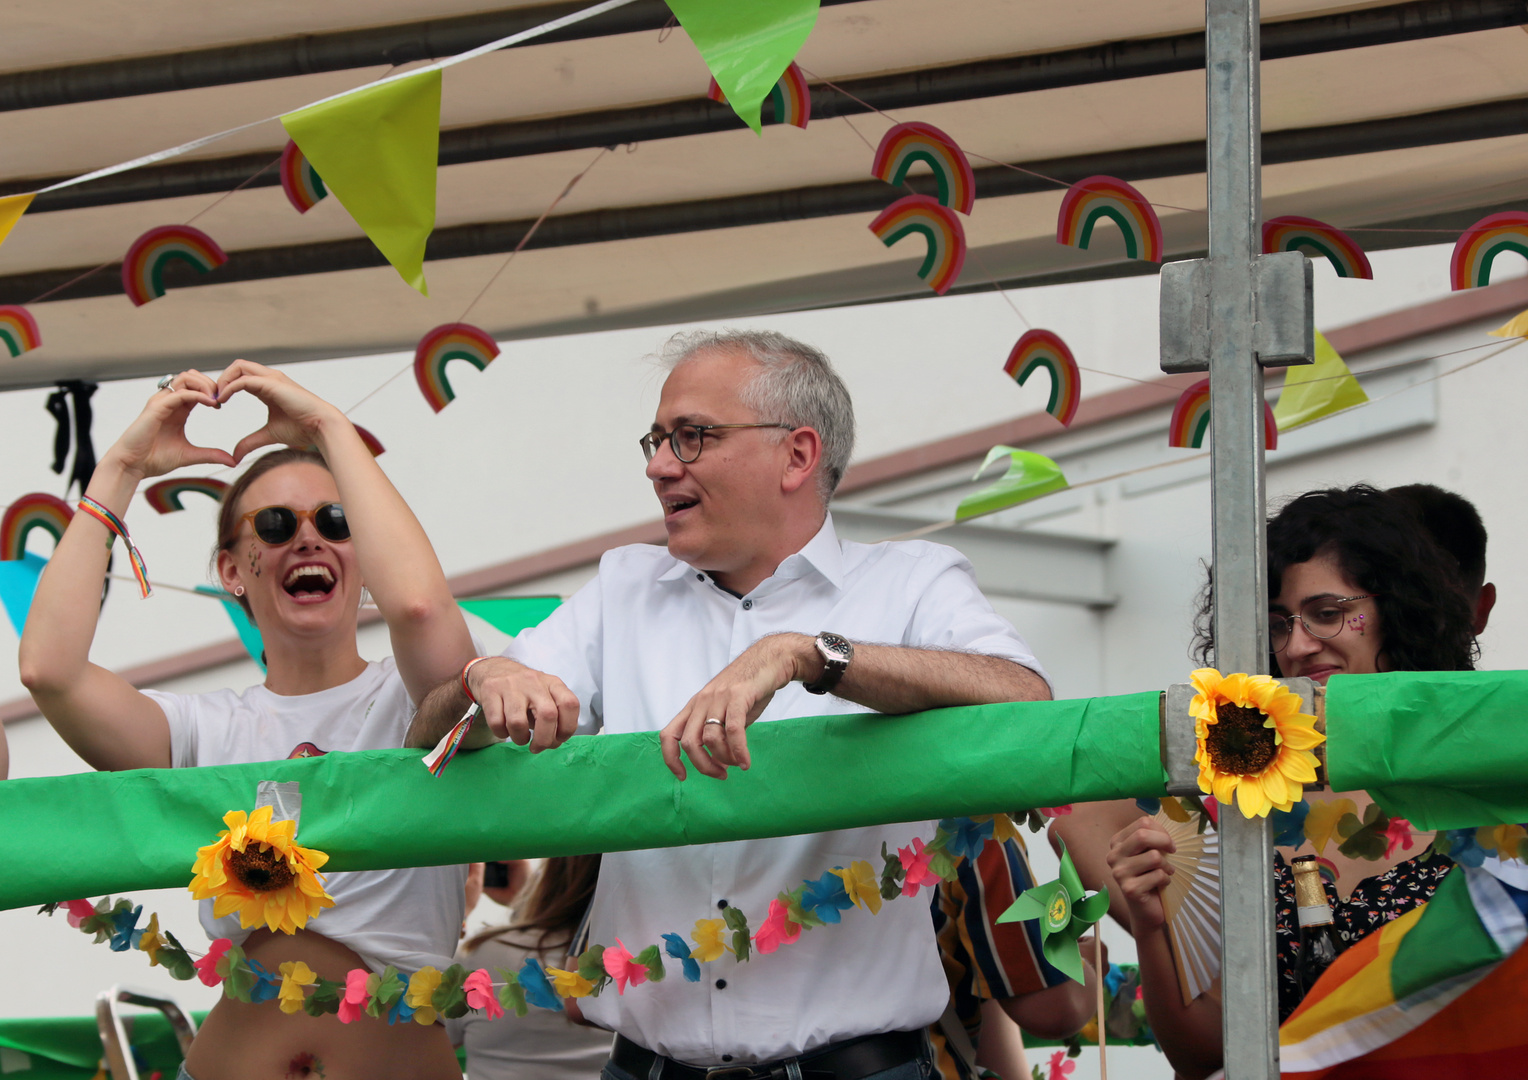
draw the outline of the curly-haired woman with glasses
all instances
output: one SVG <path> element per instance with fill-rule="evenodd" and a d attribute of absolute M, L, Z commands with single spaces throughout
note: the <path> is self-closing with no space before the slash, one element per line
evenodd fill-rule
<path fill-rule="evenodd" d="M 401 746 L 414 701 L 475 656 L 474 645 L 423 530 L 344 414 L 276 371 L 238 360 L 215 380 L 194 370 L 166 379 L 141 414 L 99 462 L 84 496 L 120 520 L 141 481 L 194 463 L 233 466 L 261 446 L 287 444 L 257 460 L 224 492 L 215 563 L 222 587 L 242 604 L 262 634 L 267 672 L 263 685 L 191 695 L 141 690 L 89 660 L 112 533 L 95 513 L 76 513 L 39 582 L 20 648 L 21 676 L 45 716 L 86 763 L 103 770 L 221 765 Z M 336 905 L 296 935 L 240 929 L 238 916 L 214 919 L 211 900 L 203 902 L 202 921 L 211 938 L 229 937 L 269 972 L 298 959 L 323 977 L 343 982 L 349 970 L 393 965 L 405 971 L 449 965 L 462 917 L 466 866 L 329 874 L 325 884 Z M 350 1024 L 223 998 L 205 1020 L 180 1075 L 198 1080 L 252 1080 L 274 1076 L 407 1076 L 424 1080 L 457 1080 L 460 1075 L 445 1029 L 362 1018 Z M 232 453 L 192 445 L 183 430 L 193 408 L 217 407 L 242 391 L 268 406 L 268 423 L 239 442 Z M 359 654 L 355 632 L 363 583 L 388 624 L 395 657 L 369 664 Z"/>

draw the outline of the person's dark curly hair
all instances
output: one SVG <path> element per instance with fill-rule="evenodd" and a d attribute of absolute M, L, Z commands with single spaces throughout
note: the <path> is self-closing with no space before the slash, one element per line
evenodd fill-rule
<path fill-rule="evenodd" d="M 1478 651 L 1472 631 L 1473 613 L 1454 560 L 1439 549 L 1405 502 L 1366 484 L 1309 492 L 1291 499 L 1268 522 L 1268 587 L 1270 600 L 1280 595 L 1284 570 L 1323 554 L 1333 554 L 1345 575 L 1365 593 L 1375 594 L 1383 643 L 1380 660 L 1387 670 L 1472 670 Z M 1203 664 L 1213 664 L 1212 575 L 1200 594 L 1192 654 Z M 1271 654 L 1269 671 L 1278 671 L 1277 657 Z"/>

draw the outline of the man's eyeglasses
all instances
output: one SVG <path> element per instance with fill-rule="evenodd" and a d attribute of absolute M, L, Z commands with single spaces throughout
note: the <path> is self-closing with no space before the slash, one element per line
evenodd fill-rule
<path fill-rule="evenodd" d="M 647 461 L 651 462 L 663 441 L 667 440 L 676 458 L 683 463 L 694 463 L 702 453 L 704 434 L 712 430 L 754 428 L 774 428 L 794 430 L 792 425 L 780 423 L 736 423 L 732 424 L 710 424 L 706 425 L 684 424 L 678 426 L 671 432 L 651 431 L 638 440 Z"/>
<path fill-rule="evenodd" d="M 310 519 L 320 536 L 332 542 L 348 541 L 351 534 L 343 508 L 339 502 L 329 502 L 309 510 L 297 510 L 281 505 L 263 507 L 242 515 L 242 520 L 249 521 L 256 537 L 268 546 L 277 546 L 288 543 L 295 537 L 302 519 Z"/>
<path fill-rule="evenodd" d="M 1347 625 L 1362 633 L 1367 619 L 1363 614 L 1353 612 L 1350 606 L 1358 601 L 1374 598 L 1380 594 L 1363 594 L 1344 598 L 1330 597 L 1317 597 L 1305 603 L 1299 613 L 1287 616 L 1269 613 L 1269 642 L 1273 652 L 1281 652 L 1288 644 L 1297 619 L 1312 637 L 1323 640 L 1332 639 Z"/>

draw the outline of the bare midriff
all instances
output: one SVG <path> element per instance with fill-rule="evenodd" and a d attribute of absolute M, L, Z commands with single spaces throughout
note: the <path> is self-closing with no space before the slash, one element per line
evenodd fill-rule
<path fill-rule="evenodd" d="M 440 1024 L 425 1026 L 411 1021 L 390 1026 L 384 1020 L 363 1016 L 347 1026 L 331 1013 L 318 1017 L 283 1013 L 275 1000 L 253 1005 L 224 997 L 202 1023 L 185 1065 L 195 1080 L 280 1080 L 322 1076 L 327 1080 L 380 1077 L 402 1080 L 460 1080 L 461 1073 L 447 1034 Z M 318 934 L 299 930 L 294 936 L 258 930 L 242 945 L 246 954 L 274 973 L 282 962 L 301 960 L 318 975 L 343 984 L 348 971 L 367 967 L 359 955 L 343 944 Z"/>

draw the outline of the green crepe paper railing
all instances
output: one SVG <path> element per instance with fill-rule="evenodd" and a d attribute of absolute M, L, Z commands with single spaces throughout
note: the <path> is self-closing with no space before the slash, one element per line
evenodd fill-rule
<path fill-rule="evenodd" d="M 1367 790 L 1389 815 L 1403 817 L 1421 829 L 1447 829 L 1528 821 L 1528 671 L 1501 672 L 1402 672 L 1330 678 L 1326 692 L 1327 756 L 1330 788 L 1339 791 Z"/>
<path fill-rule="evenodd" d="M 360 870 L 653 848 L 779 836 L 1105 799 L 1163 795 L 1165 777 L 1160 760 L 1159 692 L 1114 697 L 992 705 L 897 716 L 862 715 L 781 720 L 750 727 L 751 770 L 718 782 L 694 772 L 681 784 L 661 760 L 657 733 L 581 737 L 539 756 L 508 745 L 458 755 L 441 778 L 430 777 L 417 750 L 374 751 L 213 768 L 95 773 L 0 782 L 0 909 L 188 884 L 197 848 L 215 841 L 226 811 L 252 808 L 259 780 L 300 781 L 303 800 L 298 842 L 329 853 L 328 871 Z"/>

